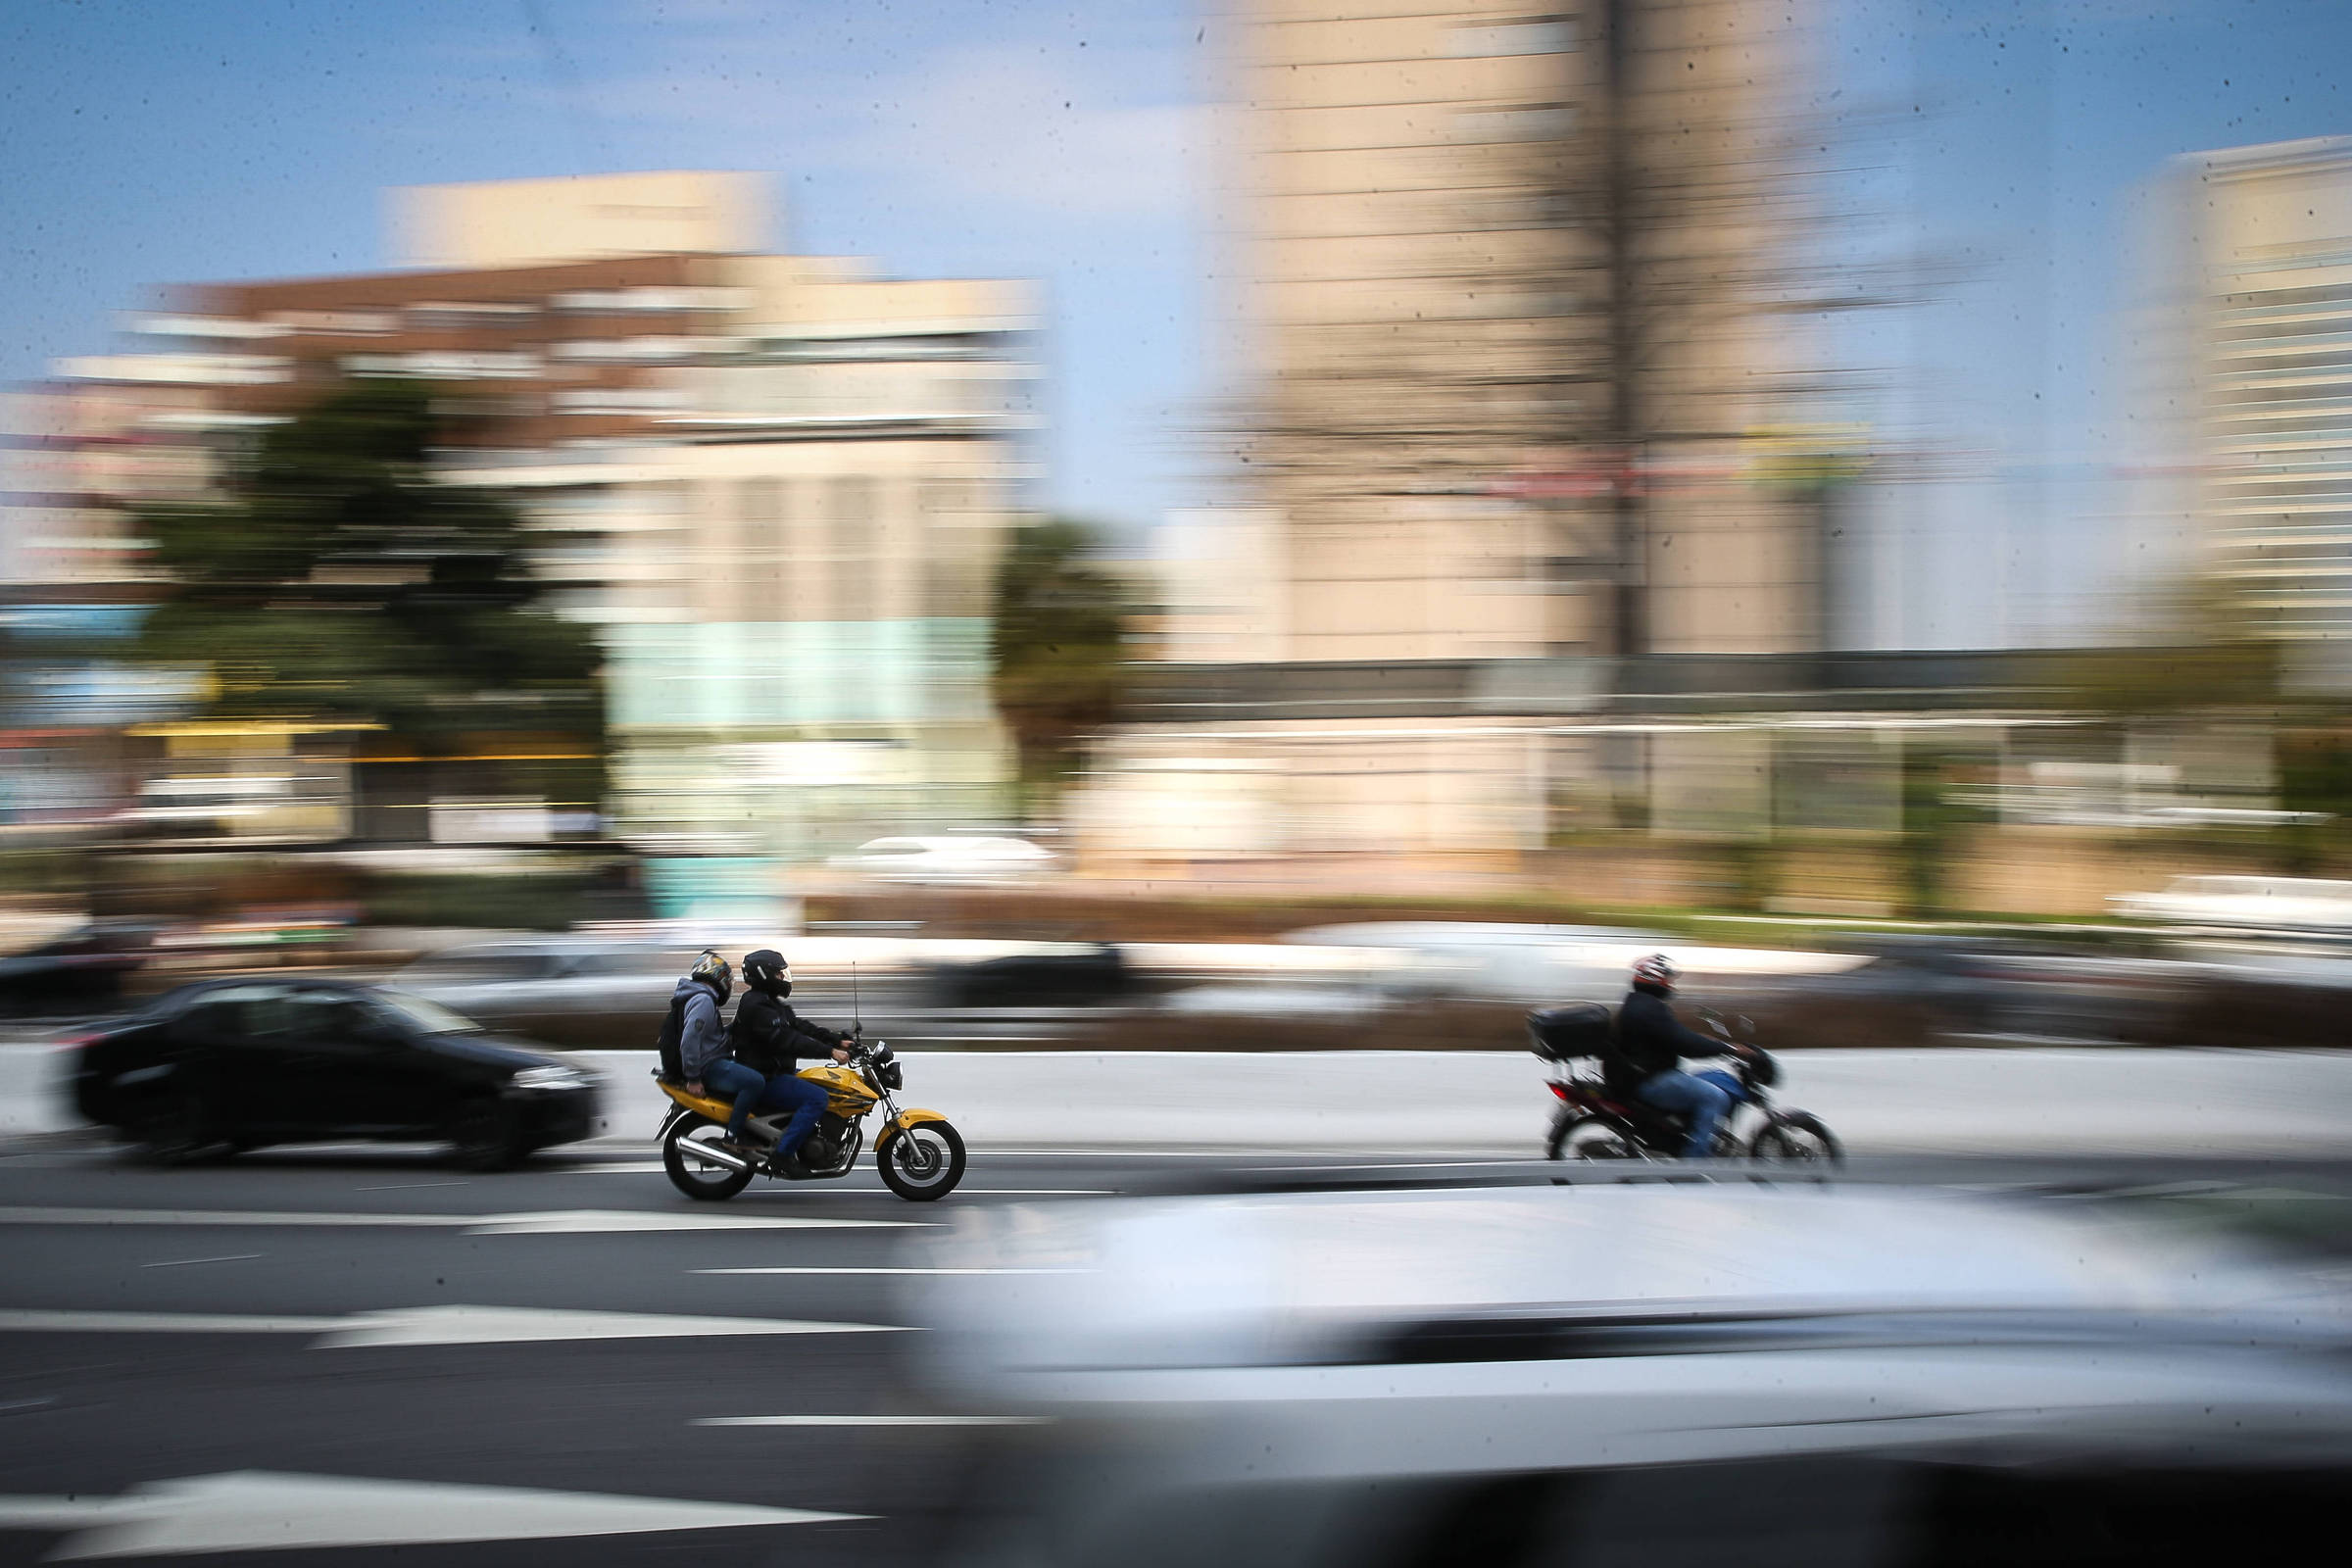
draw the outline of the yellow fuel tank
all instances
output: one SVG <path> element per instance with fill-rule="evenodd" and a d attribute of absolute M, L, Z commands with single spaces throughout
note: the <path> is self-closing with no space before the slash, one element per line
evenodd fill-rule
<path fill-rule="evenodd" d="M 836 1064 L 826 1063 L 803 1069 L 797 1076 L 823 1086 L 829 1095 L 829 1108 L 833 1113 L 852 1119 L 861 1116 L 879 1098 L 856 1069 Z"/>

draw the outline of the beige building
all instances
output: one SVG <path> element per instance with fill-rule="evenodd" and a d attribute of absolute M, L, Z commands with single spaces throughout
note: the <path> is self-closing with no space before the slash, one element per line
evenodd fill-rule
<path fill-rule="evenodd" d="M 1207 861 L 1326 855 L 1507 858 L 1590 828 L 1679 832 L 1760 776 L 1739 738 L 1653 739 L 1642 714 L 1602 717 L 1619 654 L 1791 654 L 1820 646 L 1816 512 L 1776 499 L 1761 482 L 1806 368 L 1789 316 L 1788 105 L 1800 9 L 1749 0 L 1595 0 L 1531 10 L 1490 0 L 1245 0 L 1232 20 L 1238 174 L 1230 205 L 1235 347 L 1247 394 L 1236 506 L 1174 518 L 1161 537 L 1172 694 L 1102 749 L 1082 826 L 1106 859 Z"/>
<path fill-rule="evenodd" d="M 2170 474 L 2166 512 L 2185 522 L 2190 549 L 2184 566 L 2235 586 L 2239 604 L 2271 636 L 2300 641 L 2352 639 L 2352 136 L 2200 152 L 2177 160 L 2159 184 L 2154 247 L 2162 277 L 2158 309 L 2142 346 L 2157 380 L 2144 405 L 2159 435 L 2158 468 Z"/>
<path fill-rule="evenodd" d="M 1797 366 L 1776 299 L 1789 47 L 1789 7 L 1753 0 L 1592 0 L 1534 13 L 1493 0 L 1248 0 L 1233 22 L 1241 165 L 1232 220 L 1248 403 L 1244 499 L 1272 518 L 1283 584 L 1282 659 L 1369 660 L 1802 649 L 1815 639 L 1811 520 L 1768 499 L 1749 478 L 1749 436 L 1790 416 L 1783 403 Z"/>
<path fill-rule="evenodd" d="M 204 494 L 239 444 L 356 377 L 409 377 L 462 390 L 479 417 L 442 466 L 448 479 L 502 490 L 521 505 L 558 611 L 597 627 L 606 647 L 618 827 L 660 853 L 654 880 L 691 902 L 717 886 L 764 886 L 774 865 L 894 831 L 998 817 L 1005 751 L 986 691 L 987 590 L 1030 471 L 1036 291 L 1017 281 L 890 279 L 859 260 L 764 254 L 766 180 L 753 175 L 686 172 L 422 188 L 395 193 L 398 244 L 419 267 L 374 273 L 178 288 L 165 310 L 131 318 L 132 352 L 69 363 L 33 406 L 72 436 L 48 451 L 62 502 L 18 535 L 57 571 L 136 594 L 137 543 L 122 536 L 123 504 Z M 407 832 L 449 814 L 417 799 Z"/>
<path fill-rule="evenodd" d="M 402 266 L 455 271 L 560 264 L 593 259 L 660 255 L 750 255 L 764 249 L 771 226 L 768 179 L 765 175 L 720 172 L 666 172 L 395 188 L 388 193 L 394 243 Z"/>

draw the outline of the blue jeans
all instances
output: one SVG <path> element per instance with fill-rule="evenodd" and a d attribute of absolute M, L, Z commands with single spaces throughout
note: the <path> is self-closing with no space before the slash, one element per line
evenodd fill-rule
<path fill-rule="evenodd" d="M 745 1136 L 747 1124 L 768 1087 L 765 1077 L 743 1063 L 723 1058 L 709 1064 L 702 1076 L 704 1084 L 713 1098 L 732 1098 L 733 1104 L 727 1127 L 729 1136 L 739 1141 Z"/>
<path fill-rule="evenodd" d="M 829 1105 L 829 1095 L 822 1086 L 791 1074 L 783 1074 L 769 1080 L 760 1105 L 766 1109 L 792 1108 L 793 1116 L 778 1136 L 775 1152 L 779 1158 L 794 1152 L 810 1134 Z"/>
<path fill-rule="evenodd" d="M 1690 1116 L 1690 1131 L 1682 1153 L 1685 1158 L 1705 1158 L 1711 1153 L 1716 1130 L 1723 1117 L 1744 1097 L 1737 1078 L 1727 1070 L 1715 1069 L 1696 1074 L 1674 1070 L 1657 1073 L 1644 1080 L 1636 1090 L 1637 1097 L 1657 1108 Z"/>
<path fill-rule="evenodd" d="M 795 1150 L 812 1130 L 830 1102 L 823 1087 L 791 1074 L 781 1074 L 771 1079 L 733 1059 L 721 1059 L 705 1069 L 703 1083 L 715 1096 L 734 1096 L 727 1129 L 729 1137 L 741 1143 L 749 1136 L 748 1122 L 755 1111 L 792 1109 L 794 1114 L 777 1139 L 776 1153 L 779 1157 Z"/>

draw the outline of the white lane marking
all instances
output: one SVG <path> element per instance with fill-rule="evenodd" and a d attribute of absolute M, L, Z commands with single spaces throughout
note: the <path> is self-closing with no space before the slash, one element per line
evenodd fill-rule
<path fill-rule="evenodd" d="M 660 1160 L 599 1164 L 582 1164 L 566 1167 L 548 1167 L 564 1174 L 662 1174 L 666 1169 Z"/>
<path fill-rule="evenodd" d="M 370 1192 L 453 1187 L 470 1185 L 466 1180 L 441 1181 L 370 1185 L 352 1189 L 357 1192 Z"/>
<path fill-rule="evenodd" d="M 547 1212 L 461 1217 L 457 1222 L 467 1226 L 467 1235 L 604 1234 L 636 1232 L 807 1229 L 932 1228 L 932 1222 L 828 1218 L 745 1212 L 564 1210 Z"/>
<path fill-rule="evenodd" d="M 347 1327 L 348 1320 L 341 1317 L 268 1316 L 240 1314 L 16 1309 L 0 1311 L 0 1332 L 15 1331 L 56 1333 L 92 1332 L 325 1334 Z"/>
<path fill-rule="evenodd" d="M 456 1305 L 373 1310 L 341 1316 L 272 1316 L 240 1314 L 60 1310 L 0 1310 L 0 1331 L 58 1333 L 209 1333 L 308 1335 L 316 1337 L 313 1348 L 395 1346 L 417 1347 L 623 1339 L 714 1337 L 904 1331 L 895 1326 L 866 1323 Z"/>
<path fill-rule="evenodd" d="M 1118 1196 L 1114 1190 L 1083 1189 L 1005 1189 L 970 1186 L 959 1186 L 957 1194 L 969 1196 Z M 659 1174 L 665 1168 L 658 1162 L 572 1166 L 565 1174 Z M 839 1189 L 842 1193 L 874 1196 L 889 1195 L 886 1187 L 860 1185 Z"/>
<path fill-rule="evenodd" d="M 1089 1189 L 1028 1189 L 983 1188 L 960 1186 L 956 1190 L 959 1194 L 975 1196 L 1119 1196 L 1118 1190 Z"/>
<path fill-rule="evenodd" d="M 1071 1149 L 999 1149 L 992 1147 L 987 1152 L 994 1158 L 1032 1157 L 1100 1159 L 1122 1158 L 1152 1158 L 1230 1159 L 1247 1151 L 1236 1149 L 1140 1150 L 1124 1148 Z"/>
<path fill-rule="evenodd" d="M 1473 1169 L 1542 1163 L 1535 1155 L 1522 1159 L 1505 1158 L 1460 1161 L 1396 1161 L 1339 1164 L 1289 1164 L 1243 1167 L 1246 1174 L 1306 1174 L 1392 1170 Z"/>
<path fill-rule="evenodd" d="M 470 1235 L 601 1234 L 649 1231 L 710 1231 L 781 1229 L 925 1228 L 929 1222 L 874 1219 L 846 1219 L 750 1213 L 710 1213 L 677 1210 L 625 1211 L 574 1210 L 498 1214 L 446 1214 L 153 1209 L 16 1206 L 0 1208 L 0 1224 L 303 1227 L 372 1227 L 460 1229 Z"/>
<path fill-rule="evenodd" d="M 1018 1426 L 1049 1423 L 1050 1417 L 1018 1415 L 773 1415 L 758 1416 L 700 1418 L 691 1424 L 701 1427 L 733 1428 L 784 1427 L 816 1428 L 900 1428 Z"/>
<path fill-rule="evenodd" d="M 751 1276 L 773 1275 L 805 1276 L 813 1275 L 876 1276 L 915 1275 L 920 1276 L 1030 1275 L 1079 1274 L 1093 1271 L 1073 1268 L 1006 1267 L 836 1266 L 760 1266 L 696 1269 L 690 1272 L 700 1275 L 736 1275 Z"/>
<path fill-rule="evenodd" d="M 0 1225 L 114 1225 L 189 1226 L 250 1225 L 259 1227 L 299 1226 L 450 1227 L 477 1222 L 481 1215 L 360 1214 L 307 1211 L 139 1209 L 47 1206 L 0 1206 Z"/>
<path fill-rule="evenodd" d="M 143 1268 L 171 1267 L 259 1259 L 265 1254 L 228 1254 L 220 1256 L 155 1261 L 139 1265 Z"/>
<path fill-rule="evenodd" d="M 75 1531 L 49 1555 L 56 1560 L 85 1560 L 136 1556 L 553 1539 L 850 1521 L 871 1516 L 736 1504 L 462 1484 L 422 1484 L 355 1478 L 249 1471 L 140 1484 L 122 1497 L 0 1496 L 0 1529 Z"/>
<path fill-rule="evenodd" d="M 344 1326 L 320 1339 L 315 1348 L 377 1346 L 437 1346 L 588 1340 L 887 1332 L 901 1332 L 896 1326 L 862 1323 L 454 1305 L 355 1314 Z"/>

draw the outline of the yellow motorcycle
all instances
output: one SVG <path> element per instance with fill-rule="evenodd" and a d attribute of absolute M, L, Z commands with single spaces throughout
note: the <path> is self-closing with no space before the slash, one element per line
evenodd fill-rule
<path fill-rule="evenodd" d="M 772 1146 L 789 1114 L 751 1117 L 749 1129 L 772 1147 L 747 1157 L 719 1146 L 732 1107 L 727 1101 L 691 1093 L 684 1085 L 655 1072 L 657 1083 L 672 1102 L 658 1136 L 664 1168 L 673 1186 L 692 1199 L 716 1201 L 734 1197 L 758 1174 L 787 1180 L 819 1180 L 843 1177 L 853 1169 L 864 1144 L 863 1117 L 879 1104 L 888 1114 L 874 1148 L 876 1165 L 887 1187 L 909 1201 L 933 1201 L 956 1190 L 966 1168 L 966 1151 L 958 1132 L 937 1111 L 898 1107 L 893 1094 L 903 1087 L 904 1068 L 885 1042 L 868 1046 L 852 1039 L 848 1065 L 826 1062 L 804 1069 L 797 1076 L 824 1087 L 829 1107 L 800 1148 L 778 1160 Z"/>

